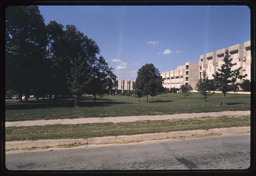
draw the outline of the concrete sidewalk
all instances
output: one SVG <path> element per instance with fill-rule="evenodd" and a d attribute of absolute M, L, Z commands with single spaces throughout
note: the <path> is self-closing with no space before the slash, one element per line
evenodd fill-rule
<path fill-rule="evenodd" d="M 114 123 L 127 122 L 132 122 L 144 120 L 162 120 L 181 119 L 190 118 L 201 117 L 210 116 L 210 117 L 214 116 L 233 115 L 249 115 L 251 111 L 224 111 L 222 112 L 218 112 L 198 113 L 185 113 L 181 114 L 165 115 L 161 115 L 141 116 L 132 116 L 112 117 L 108 117 L 100 118 L 102 117 L 94 118 L 84 118 L 64 119 L 44 120 L 21 121 L 9 122 L 5 122 L 5 127 L 15 127 L 34 126 L 55 125 L 58 124 L 73 124 L 73 125 L 77 124 L 98 123 L 105 123 L 110 122 Z"/>
<path fill-rule="evenodd" d="M 177 131 L 164 133 L 137 134 L 135 135 L 105 136 L 107 137 L 97 137 L 85 139 L 81 138 L 77 139 L 57 139 L 47 140 L 25 141 L 18 141 L 6 142 L 6 147 L 5 145 L 6 152 L 21 152 L 31 150 L 35 150 L 50 149 L 54 148 L 57 149 L 61 148 L 84 147 L 96 147 L 101 146 L 122 144 L 142 142 L 148 142 L 154 140 L 182 140 L 201 137 L 209 137 L 229 135 L 239 135 L 246 134 L 250 133 L 250 127 L 232 127 L 230 128 L 218 128 L 206 130 Z"/>

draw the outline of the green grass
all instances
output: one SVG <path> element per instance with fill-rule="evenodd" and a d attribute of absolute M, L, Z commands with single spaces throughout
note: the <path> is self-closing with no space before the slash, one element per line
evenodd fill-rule
<path fill-rule="evenodd" d="M 198 93 L 190 93 L 187 97 L 183 94 L 162 94 L 152 98 L 149 98 L 149 102 L 146 102 L 146 98 L 141 98 L 141 102 L 138 101 L 138 98 L 126 96 L 104 96 L 102 99 L 98 99 L 94 104 L 92 99 L 87 99 L 83 98 L 79 103 L 79 107 L 73 108 L 74 100 L 70 99 L 64 99 L 58 104 L 47 104 L 47 100 L 43 101 L 17 102 L 6 102 L 6 106 L 5 117 L 6 121 L 34 120 L 41 119 L 59 119 L 68 118 L 91 117 L 109 117 L 122 116 L 145 115 L 158 115 L 167 114 L 188 113 L 211 112 L 243 110 L 250 110 L 250 95 L 228 94 L 227 97 L 227 105 L 221 105 L 223 94 L 212 94 L 205 103 L 204 97 Z"/>
<path fill-rule="evenodd" d="M 6 141 L 31 140 L 47 139 L 80 138 L 102 137 L 105 136 L 130 135 L 136 134 L 151 133 L 155 133 L 177 131 L 196 130 L 201 129 L 206 130 L 214 128 L 236 127 L 245 126 L 250 126 L 250 115 L 243 115 L 241 116 L 231 116 L 209 117 L 204 117 L 188 119 L 178 119 L 159 121 L 143 121 L 124 123 L 116 123 L 118 124 L 111 123 L 93 124 L 71 125 L 48 125 L 44 126 L 22 127 L 10 127 L 6 128 Z"/>

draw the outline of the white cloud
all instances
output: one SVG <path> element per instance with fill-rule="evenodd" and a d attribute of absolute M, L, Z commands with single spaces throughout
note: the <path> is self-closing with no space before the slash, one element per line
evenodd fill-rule
<path fill-rule="evenodd" d="M 159 41 L 149 41 L 147 42 L 146 43 L 146 44 L 151 45 L 155 45 L 159 44 Z"/>
<path fill-rule="evenodd" d="M 169 49 L 166 49 L 162 52 L 158 52 L 157 55 L 167 55 L 175 53 L 178 54 L 181 52 L 179 50 L 175 50 L 175 51 Z"/>
<path fill-rule="evenodd" d="M 112 62 L 115 62 L 119 64 L 116 68 L 118 70 L 126 69 L 127 67 L 127 63 L 126 63 L 119 59 L 114 59 L 116 58 L 112 59 Z"/>
<path fill-rule="evenodd" d="M 121 60 L 119 59 L 112 59 L 112 62 L 121 62 Z"/>
<path fill-rule="evenodd" d="M 163 53 L 163 55 L 171 54 L 172 52 L 173 51 L 169 49 L 165 49 Z"/>
<path fill-rule="evenodd" d="M 135 62 L 134 65 L 136 66 L 140 63 L 137 62 Z"/>
<path fill-rule="evenodd" d="M 126 63 L 122 61 L 121 60 L 121 64 L 115 68 L 118 70 L 126 69 L 127 67 L 127 63 Z"/>

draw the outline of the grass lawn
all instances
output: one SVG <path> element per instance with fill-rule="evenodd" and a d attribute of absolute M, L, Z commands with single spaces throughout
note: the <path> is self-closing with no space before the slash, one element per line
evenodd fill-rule
<path fill-rule="evenodd" d="M 48 125 L 44 126 L 22 127 L 10 127 L 6 128 L 6 141 L 31 140 L 47 139 L 80 138 L 86 138 L 107 136 L 128 135 L 148 133 L 155 133 L 177 131 L 195 130 L 202 129 L 204 130 L 214 128 L 236 127 L 241 126 L 250 126 L 250 115 L 244 115 L 242 116 L 231 116 L 209 117 L 204 117 L 188 119 L 178 119 L 159 121 L 141 121 L 125 123 L 121 123 L 113 124 L 115 123 L 92 124 L 70 125 Z"/>
<path fill-rule="evenodd" d="M 94 103 L 92 99 L 84 98 L 78 103 L 79 107 L 73 108 L 74 100 L 70 99 L 64 99 L 58 104 L 47 104 L 47 100 L 23 102 L 6 102 L 5 109 L 5 117 L 6 121 L 34 120 L 41 119 L 58 119 L 67 118 L 90 117 L 110 117 L 121 116 L 144 115 L 157 115 L 168 114 L 187 113 L 210 112 L 228 111 L 245 110 L 250 110 L 250 95 L 232 94 L 227 94 L 227 105 L 221 105 L 223 98 L 222 94 L 211 94 L 205 103 L 203 96 L 198 93 L 191 93 L 187 96 L 183 94 L 173 94 L 169 93 L 167 94 L 162 94 L 152 98 L 149 98 L 149 102 L 146 102 L 146 98 L 141 98 L 140 103 L 138 98 L 130 96 L 105 96 L 101 99 L 99 99 Z"/>

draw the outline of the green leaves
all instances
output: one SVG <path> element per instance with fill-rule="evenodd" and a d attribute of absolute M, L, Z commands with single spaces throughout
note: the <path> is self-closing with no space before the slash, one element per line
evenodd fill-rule
<path fill-rule="evenodd" d="M 16 90 L 19 94 L 23 94 L 27 95 L 32 92 L 38 94 L 45 90 L 46 86 L 46 81 L 45 76 L 47 73 L 49 68 L 46 59 L 46 46 L 48 41 L 47 39 L 46 28 L 42 17 L 37 6 L 11 6 L 7 8 L 6 15 L 6 71 L 6 84 L 7 90 L 10 89 Z"/>
<path fill-rule="evenodd" d="M 203 95 L 204 95 L 205 99 L 205 101 L 207 100 L 208 90 L 212 89 L 211 88 L 210 82 L 207 76 L 206 77 L 206 73 L 204 70 L 203 74 L 203 78 L 200 78 L 200 79 L 196 86 L 198 91 Z"/>
<path fill-rule="evenodd" d="M 138 72 L 135 84 L 134 85 L 135 92 L 138 97 L 143 97 L 141 96 L 146 95 L 147 97 L 147 102 L 148 100 L 148 95 L 152 96 L 156 96 L 159 92 L 163 91 L 164 89 L 162 85 L 162 78 L 157 68 L 155 68 L 153 64 L 146 64 L 139 69 Z"/>
<path fill-rule="evenodd" d="M 247 76 L 247 75 L 242 76 L 240 73 L 241 67 L 237 69 L 233 70 L 232 71 L 232 67 L 236 65 L 236 63 L 232 63 L 232 59 L 228 53 L 228 51 L 225 52 L 224 63 L 218 71 L 213 76 L 216 83 L 217 89 L 221 90 L 224 96 L 223 103 L 224 105 L 225 103 L 226 93 L 229 91 L 234 91 L 238 90 L 238 86 L 237 79 L 241 79 Z"/>
<path fill-rule="evenodd" d="M 64 95 L 71 95 L 78 97 L 85 93 L 101 94 L 105 93 L 107 89 L 112 89 L 112 85 L 113 81 L 116 77 L 102 56 L 98 57 L 100 50 L 95 41 L 89 38 L 81 32 L 73 25 L 68 25 L 64 28 L 63 24 L 59 24 L 55 21 L 51 21 L 48 25 L 45 25 L 43 18 L 37 6 L 12 6 L 7 8 L 6 19 L 6 86 L 7 90 L 11 89 L 15 91 L 19 94 L 20 98 L 24 95 L 34 94 L 37 96 L 49 95 L 50 100 L 53 94 L 56 99 Z"/>

